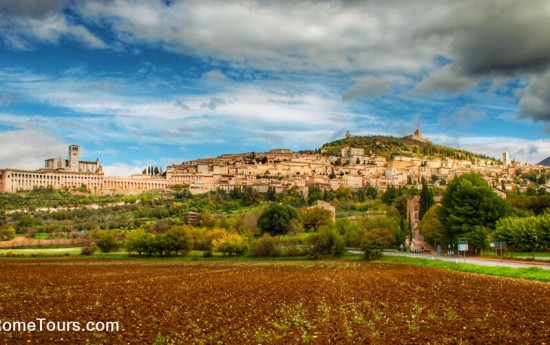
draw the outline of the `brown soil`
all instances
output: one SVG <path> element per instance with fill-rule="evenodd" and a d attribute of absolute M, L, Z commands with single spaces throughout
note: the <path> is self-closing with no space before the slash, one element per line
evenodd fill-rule
<path fill-rule="evenodd" d="M 0 321 L 35 321 L 37 317 L 50 321 L 79 321 L 82 326 L 89 321 L 119 321 L 119 332 L 0 332 L 0 344 L 217 344 L 295 344 L 299 343 L 332 344 L 548 344 L 550 337 L 550 284 L 446 271 L 414 266 L 374 264 L 348 261 L 290 262 L 230 261 L 220 262 L 140 261 L 104 261 L 68 258 L 52 259 L 0 259 Z"/>

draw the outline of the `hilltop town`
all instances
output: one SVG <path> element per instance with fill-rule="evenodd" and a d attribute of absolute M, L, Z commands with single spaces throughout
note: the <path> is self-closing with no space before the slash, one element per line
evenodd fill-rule
<path fill-rule="evenodd" d="M 357 137 L 347 133 L 346 138 L 325 145 L 318 150 L 294 152 L 288 149 L 274 149 L 267 152 L 255 153 L 224 154 L 214 158 L 198 159 L 168 166 L 164 171 L 155 169 L 155 173 L 146 173 L 123 177 L 105 176 L 99 159 L 93 162 L 79 161 L 79 145 L 70 145 L 68 159 L 58 158 L 46 159 L 44 169 L 31 171 L 8 168 L 0 170 L 0 192 L 7 193 L 43 188 L 50 188 L 68 191 L 100 194 L 136 194 L 144 191 L 188 188 L 194 195 L 218 189 L 229 191 L 235 188 L 250 187 L 263 194 L 271 188 L 278 192 L 294 189 L 306 197 L 310 187 L 317 187 L 323 190 L 345 187 L 355 189 L 373 187 L 382 192 L 391 186 L 419 187 L 423 177 L 434 187 L 444 187 L 446 182 L 458 175 L 469 172 L 479 172 L 498 193 L 505 197 L 507 192 L 525 190 L 534 184 L 548 189 L 550 185 L 546 180 L 546 167 L 511 161 L 508 153 L 504 153 L 501 160 L 450 148 L 434 145 L 418 131 L 404 138 L 382 137 Z"/>

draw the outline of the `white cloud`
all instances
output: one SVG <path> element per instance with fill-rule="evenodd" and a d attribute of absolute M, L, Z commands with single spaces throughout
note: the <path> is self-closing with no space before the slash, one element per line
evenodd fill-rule
<path fill-rule="evenodd" d="M 0 33 L 0 38 L 9 46 L 14 49 L 29 50 L 34 48 L 35 42 L 44 42 L 53 44 L 57 44 L 62 37 L 67 37 L 83 43 L 90 48 L 101 49 L 106 48 L 106 44 L 98 37 L 92 33 L 85 27 L 81 25 L 77 25 L 70 23 L 62 12 L 62 5 L 58 0 L 50 3 L 57 3 L 49 9 L 44 8 L 43 12 L 35 12 L 28 10 L 33 7 L 25 9 L 15 6 L 15 2 L 9 1 L 7 5 L 0 5 L 0 18 L 3 22 L 3 29 Z"/>
<path fill-rule="evenodd" d="M 342 1 L 297 3 L 292 1 L 264 2 L 245 1 L 241 2 L 203 1 L 194 0 L 172 2 L 169 6 L 161 1 L 120 1 L 84 2 L 79 10 L 86 19 L 110 24 L 122 41 L 133 43 L 162 44 L 168 49 L 190 54 L 227 61 L 236 66 L 288 71 L 305 70 L 371 70 L 375 69 L 417 71 L 423 66 L 432 64 L 434 40 L 424 42 L 413 38 L 411 29 L 423 22 L 422 15 L 428 7 L 401 3 L 406 9 L 382 5 L 375 2 L 362 4 Z"/>
<path fill-rule="evenodd" d="M 365 97 L 371 99 L 387 94 L 390 94 L 392 90 L 391 86 L 389 82 L 385 80 L 373 79 L 374 80 L 362 81 L 358 82 L 353 85 L 346 91 L 342 97 L 345 102 L 354 98 L 358 98 Z"/>
<path fill-rule="evenodd" d="M 472 152 L 485 154 L 490 157 L 501 159 L 503 152 L 509 152 L 512 159 L 521 162 L 533 164 L 537 163 L 550 155 L 550 139 L 536 139 L 532 140 L 526 139 L 521 139 L 510 137 L 460 137 L 449 135 L 430 135 L 430 139 L 439 144 L 452 146 L 461 148 Z"/>
<path fill-rule="evenodd" d="M 0 105 L 1 107 L 8 106 L 14 102 L 18 100 L 19 100 L 20 96 L 18 94 L 10 92 L 2 92 L 4 93 L 0 93 Z"/>
<path fill-rule="evenodd" d="M 122 163 L 118 163 L 116 164 L 109 165 L 107 166 L 103 166 L 103 170 L 106 176 L 130 176 L 134 174 L 141 174 L 143 170 L 143 166 L 139 167 L 140 166 L 134 166 Z"/>
<path fill-rule="evenodd" d="M 505 0 L 438 2 L 424 0 L 300 2 L 285 0 L 273 2 L 241 1 L 237 2 L 188 0 L 162 1 L 131 0 L 73 1 L 5 0 L 0 4 L 1 40 L 13 49 L 32 49 L 39 43 L 60 44 L 68 39 L 92 48 L 106 48 L 106 42 L 94 34 L 96 26 L 109 32 L 111 48 L 126 52 L 160 48 L 181 54 L 201 64 L 199 68 L 190 63 L 189 72 L 143 62 L 135 75 L 90 77 L 85 70 L 75 70 L 59 75 L 43 75 L 0 69 L 0 105 L 10 106 L 15 98 L 52 107 L 46 110 L 64 115 L 18 116 L 19 122 L 41 121 L 44 130 L 58 133 L 66 140 L 93 133 L 96 140 L 177 144 L 182 145 L 200 140 L 223 144 L 235 140 L 236 132 L 247 138 L 258 134 L 258 142 L 307 144 L 344 128 L 368 128 L 369 133 L 379 130 L 410 133 L 412 115 L 421 110 L 406 108 L 407 98 L 400 98 L 400 92 L 413 90 L 412 96 L 432 96 L 440 91 L 456 95 L 476 87 L 486 79 L 495 79 L 490 92 L 511 93 L 502 87 L 504 80 L 530 80 L 530 85 L 509 82 L 510 87 L 518 87 L 517 98 L 521 98 L 521 116 L 548 123 L 549 78 L 543 72 L 550 64 L 550 36 L 546 33 L 550 15 L 548 2 L 536 0 L 516 1 Z M 387 114 L 388 125 L 385 129 L 376 116 L 365 123 L 359 115 L 350 113 L 351 103 L 342 103 L 342 98 L 366 97 L 357 111 Z M 463 125 L 488 118 L 487 112 L 465 108 L 455 114 L 449 123 Z M 533 150 L 519 148 L 532 143 L 517 138 L 518 147 L 508 150 L 529 159 L 534 158 Z M 438 107 L 426 104 L 431 116 L 449 100 L 456 106 L 462 99 L 445 98 Z M 541 153 L 544 144 L 533 144 Z M 470 102 L 483 103 L 480 96 Z M 374 99 L 388 93 L 393 97 Z"/>
<path fill-rule="evenodd" d="M 542 75 L 533 76 L 521 99 L 520 104 L 521 109 L 519 115 L 523 118 L 530 118 L 536 121 L 543 121 L 547 123 L 547 127 L 550 131 L 550 70 Z"/>
<path fill-rule="evenodd" d="M 488 116 L 486 110 L 470 105 L 466 105 L 455 112 L 450 116 L 440 116 L 438 119 L 438 123 L 446 125 L 457 125 L 461 128 L 466 128 L 470 127 L 473 123 L 486 121 Z"/>
<path fill-rule="evenodd" d="M 55 137 L 41 129 L 31 126 L 25 126 L 21 129 L 2 132 L 0 136 L 0 168 L 30 169 L 31 170 L 43 168 L 45 159 L 66 155 L 68 145 L 62 142 L 60 138 Z"/>
<path fill-rule="evenodd" d="M 433 72 L 426 78 L 416 85 L 412 92 L 415 95 L 420 95 L 425 94 L 430 95 L 438 91 L 442 91 L 455 94 L 459 93 L 476 86 L 477 80 L 469 76 L 466 76 L 456 71 L 453 65 L 450 65 Z"/>
<path fill-rule="evenodd" d="M 223 72 L 218 69 L 212 69 L 202 74 L 201 79 L 206 82 L 210 85 L 223 86 L 227 85 L 231 83 L 231 81 Z"/>
<path fill-rule="evenodd" d="M 69 118 L 55 115 L 29 116 L 18 115 L 17 121 L 28 124 L 39 121 L 42 127 L 72 140 L 94 132 L 94 140 L 105 141 L 148 143 L 189 143 L 197 140 L 222 143 L 237 139 L 230 136 L 237 132 L 247 136 L 259 131 L 288 130 L 298 132 L 305 130 L 316 131 L 351 125 L 355 116 L 347 110 L 337 94 L 329 88 L 304 82 L 293 81 L 233 83 L 232 87 L 211 90 L 204 94 L 173 93 L 164 95 L 145 95 L 148 88 L 142 84 L 134 82 L 132 76 L 127 79 L 108 77 L 96 79 L 78 71 L 55 78 L 45 75 L 5 70 L 0 72 L 0 81 L 28 100 L 66 109 L 81 116 Z M 217 80 L 223 79 L 221 72 L 208 73 Z M 203 83 L 211 83 L 211 78 L 195 81 L 201 88 Z"/>

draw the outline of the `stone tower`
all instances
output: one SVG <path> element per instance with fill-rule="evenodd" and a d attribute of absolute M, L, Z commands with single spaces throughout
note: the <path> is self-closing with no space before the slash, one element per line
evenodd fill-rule
<path fill-rule="evenodd" d="M 79 170 L 79 146 L 77 145 L 70 145 L 69 147 L 68 168 L 72 171 L 78 172 Z"/>
<path fill-rule="evenodd" d="M 504 152 L 503 155 L 503 165 L 506 166 L 510 165 L 510 156 L 509 152 Z"/>

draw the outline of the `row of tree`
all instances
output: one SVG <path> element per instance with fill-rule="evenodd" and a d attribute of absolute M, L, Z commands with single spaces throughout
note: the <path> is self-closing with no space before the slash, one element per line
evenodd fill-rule
<path fill-rule="evenodd" d="M 104 252 L 117 251 L 123 249 L 131 254 L 142 256 L 174 256 L 187 255 L 190 250 L 200 250 L 211 256 L 213 252 L 220 252 L 226 255 L 241 255 L 247 252 L 252 256 L 308 256 L 314 258 L 329 256 L 338 256 L 342 254 L 346 245 L 365 249 L 370 260 L 380 256 L 383 248 L 390 246 L 397 246 L 404 241 L 404 235 L 396 219 L 391 215 L 387 217 L 348 219 L 333 221 L 331 212 L 318 207 L 296 209 L 292 206 L 271 202 L 259 215 L 257 219 L 258 233 L 251 232 L 244 222 L 246 218 L 246 212 L 229 222 L 225 220 L 206 220 L 201 228 L 188 225 L 175 224 L 165 220 L 159 220 L 147 229 L 142 228 L 131 230 L 98 230 L 91 232 L 88 236 L 90 240 L 83 252 L 87 254 L 93 253 L 96 248 Z"/>
<path fill-rule="evenodd" d="M 520 205 L 519 198 L 512 198 L 512 203 L 498 196 L 480 174 L 471 173 L 459 176 L 450 182 L 443 196 L 441 205 L 432 205 L 423 216 L 419 226 L 419 231 L 428 243 L 449 244 L 456 244 L 459 238 L 466 238 L 474 252 L 487 247 L 490 242 L 497 241 L 506 241 L 509 247 L 519 250 L 539 250 L 550 247 L 550 217 L 547 207 L 540 209 L 534 206 L 546 201 L 547 197 L 530 197 L 526 199 L 521 196 L 521 201 L 530 200 L 523 208 L 513 208 L 512 204 Z"/>
<path fill-rule="evenodd" d="M 491 236 L 494 241 L 503 241 L 507 243 L 507 246 L 511 246 L 520 251 L 530 251 L 535 252 L 543 249 L 550 248 L 550 212 L 548 212 L 539 215 L 523 217 L 513 216 L 503 218 L 497 221 L 495 230 Z"/>
<path fill-rule="evenodd" d="M 130 231 L 102 230 L 95 231 L 91 234 L 90 238 L 83 251 L 86 254 L 92 254 L 96 248 L 105 253 L 116 251 L 123 249 L 130 254 L 142 256 L 186 256 L 192 249 L 206 251 L 207 255 L 211 255 L 212 251 L 217 251 L 227 255 L 242 254 L 246 252 L 248 248 L 248 243 L 247 238 L 236 233 L 217 228 L 208 230 L 195 228 L 187 225 L 173 225 L 169 229 L 162 233 L 153 233 L 144 229 L 135 229 Z"/>

